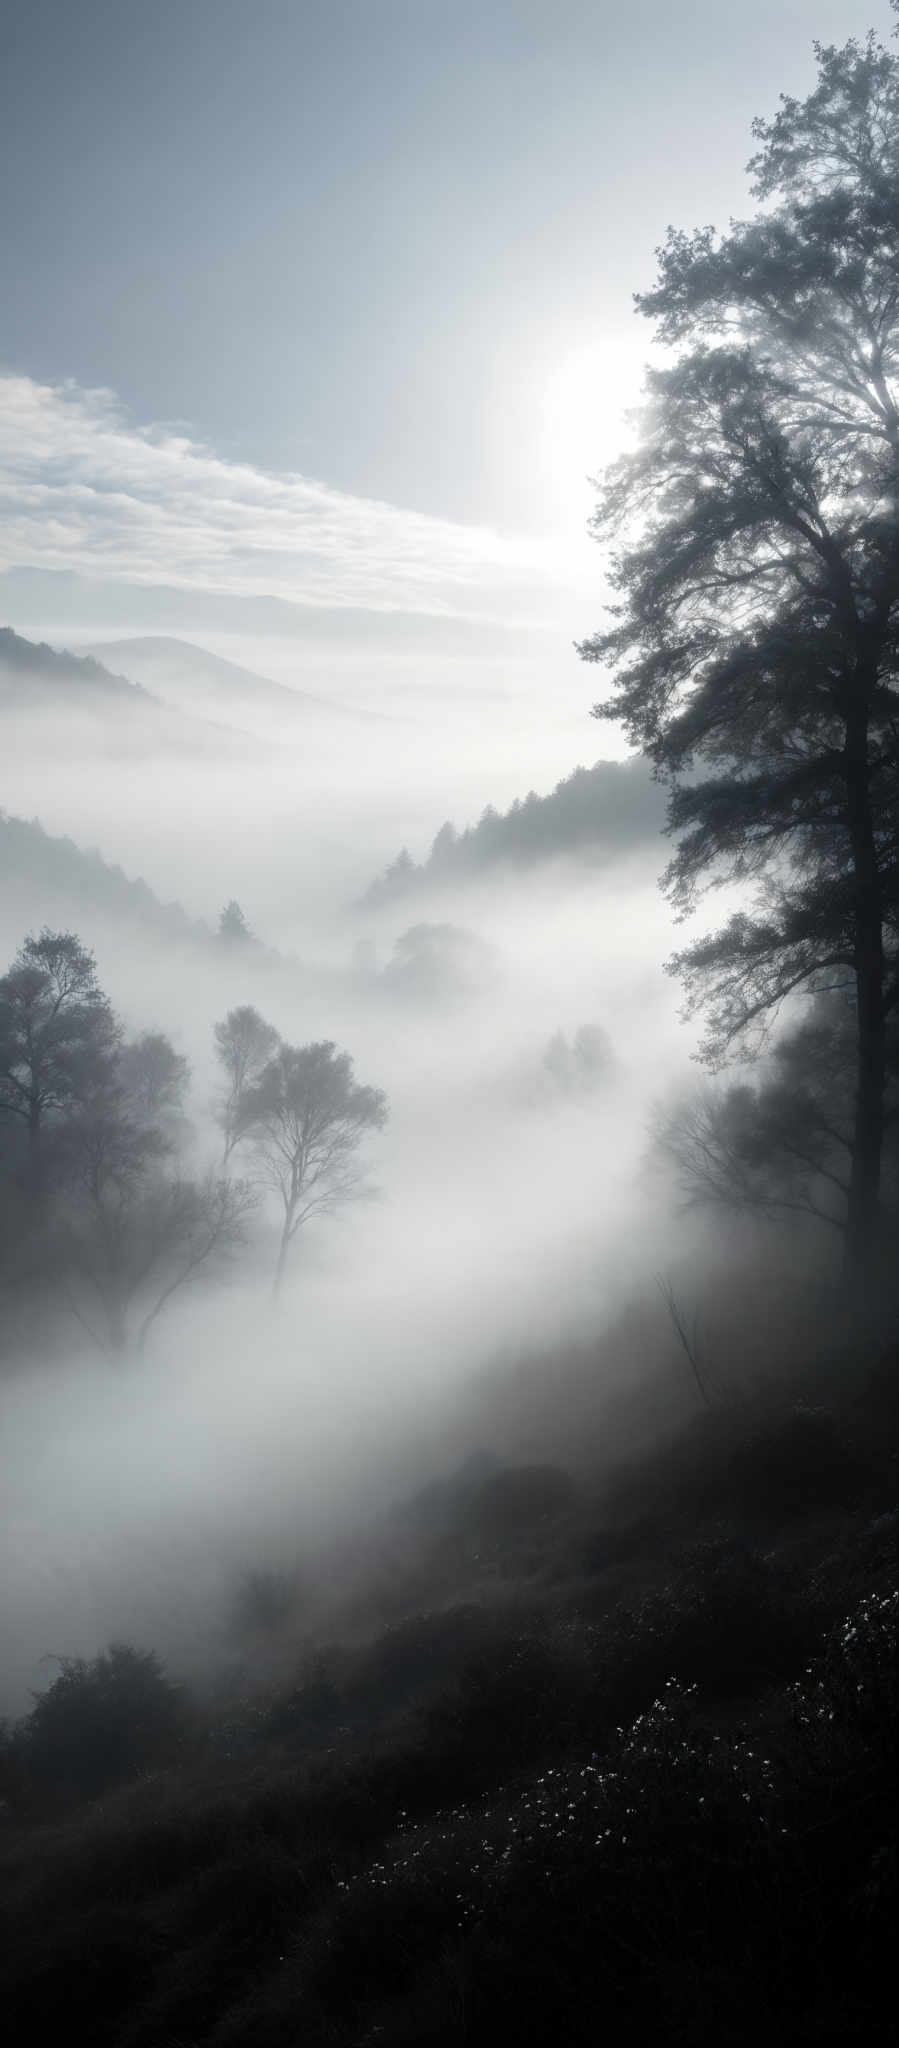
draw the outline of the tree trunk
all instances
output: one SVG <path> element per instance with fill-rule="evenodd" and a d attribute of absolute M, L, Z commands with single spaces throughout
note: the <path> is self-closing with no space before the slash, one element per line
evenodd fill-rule
<path fill-rule="evenodd" d="M 33 1200 L 38 1201 L 43 1191 L 43 1163 L 41 1147 L 41 1105 L 38 1097 L 32 1094 L 29 1104 L 28 1123 L 27 1127 L 28 1135 L 27 1191 Z"/>
<path fill-rule="evenodd" d="M 867 705 L 863 700 L 847 722 L 845 753 L 849 830 L 855 888 L 855 961 L 857 1024 L 857 1082 L 846 1237 L 846 1277 L 856 1285 L 869 1270 L 878 1239 L 879 1195 L 884 1124 L 885 1055 L 884 972 L 881 883 L 871 810 Z"/>
<path fill-rule="evenodd" d="M 128 1334 L 126 1312 L 123 1304 L 116 1299 L 107 1305 L 107 1319 L 110 1349 L 113 1355 L 120 1358 L 124 1356 L 128 1347 Z"/>
<path fill-rule="evenodd" d="M 276 1300 L 280 1292 L 284 1276 L 290 1242 L 290 1217 L 286 1216 L 284 1222 L 273 1284 L 273 1296 Z"/>

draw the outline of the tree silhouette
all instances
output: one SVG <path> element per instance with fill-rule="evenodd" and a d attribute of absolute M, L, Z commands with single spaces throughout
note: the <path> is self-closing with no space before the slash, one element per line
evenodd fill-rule
<path fill-rule="evenodd" d="M 47 1120 L 66 1114 L 107 1073 L 120 1036 L 118 1023 L 97 981 L 95 958 L 72 933 L 54 932 L 45 928 L 38 937 L 30 936 L 23 943 L 11 968 L 0 982 L 0 1118 L 17 1122 L 27 1130 L 29 1151 L 29 1182 L 35 1192 L 43 1181 L 42 1144 Z"/>
<path fill-rule="evenodd" d="M 704 1057 L 718 1064 L 740 1043 L 757 1046 L 777 1006 L 795 990 L 847 986 L 856 1002 L 855 1091 L 846 1222 L 847 1265 L 858 1275 L 878 1232 L 887 1020 L 899 997 L 899 781 L 896 746 L 899 557 L 899 63 L 873 37 L 840 49 L 818 47 L 818 86 L 804 103 L 785 98 L 773 122 L 755 126 L 754 190 L 766 209 L 726 234 L 669 232 L 655 289 L 637 301 L 664 342 L 680 349 L 673 366 L 650 372 L 643 444 L 610 470 L 593 524 L 598 539 L 615 541 L 613 623 L 579 650 L 613 670 L 613 693 L 595 715 L 619 718 L 671 785 L 669 823 L 678 843 L 665 880 L 681 914 L 713 883 L 755 884 L 755 894 L 715 933 L 683 949 L 669 964 L 685 978 L 689 1009 L 708 1013 Z"/>
<path fill-rule="evenodd" d="M 245 1091 L 241 1123 L 243 1137 L 251 1139 L 263 1179 L 279 1197 L 283 1218 L 274 1283 L 276 1294 L 282 1283 L 290 1247 L 301 1227 L 312 1215 L 332 1212 L 359 1192 L 364 1176 L 356 1154 L 368 1132 L 382 1128 L 387 1116 L 386 1098 L 380 1090 L 359 1085 L 353 1078 L 353 1060 L 329 1041 L 299 1047 L 281 1044 L 254 1084 Z"/>
<path fill-rule="evenodd" d="M 5 1125 L 0 1194 L 0 1278 L 5 1313 L 58 1314 L 61 1304 L 100 1348 L 113 1356 L 142 1345 L 168 1301 L 200 1272 L 220 1263 L 244 1240 L 246 1218 L 259 1196 L 247 1183 L 184 1170 L 182 1159 L 190 1129 L 182 1110 L 190 1069 L 163 1032 L 148 1030 L 129 1042 L 98 983 L 94 957 L 74 934 L 45 931 L 24 941 L 13 965 L 0 982 L 0 1127 Z"/>
<path fill-rule="evenodd" d="M 853 1093 L 856 1027 L 851 1005 L 838 993 L 816 997 L 802 1021 L 780 1037 L 754 1086 L 745 1081 L 724 1089 L 707 1088 L 655 1116 L 655 1148 L 672 1164 L 689 1206 L 710 1202 L 776 1219 L 786 1211 L 809 1215 L 832 1230 L 844 1233 L 850 1192 L 853 1133 Z M 899 1106 L 899 1043 L 894 1030 L 888 1038 L 884 1176 L 894 1197 L 897 1160 L 896 1117 Z"/>
<path fill-rule="evenodd" d="M 219 927 L 219 939 L 228 942 L 246 942 L 251 940 L 253 936 L 240 906 L 234 899 L 230 899 L 220 914 Z"/>
<path fill-rule="evenodd" d="M 216 1056 L 224 1070 L 225 1090 L 218 1114 L 224 1137 L 223 1163 L 226 1167 L 231 1154 L 241 1135 L 244 1097 L 251 1084 L 255 1083 L 279 1043 L 279 1034 L 252 1005 L 242 1005 L 228 1012 L 226 1018 L 214 1026 L 214 1043 Z"/>
<path fill-rule="evenodd" d="M 123 1047 L 108 1075 L 68 1121 L 57 1159 L 57 1224 L 65 1299 L 78 1321 L 100 1348 L 117 1357 L 133 1345 L 141 1353 L 158 1318 L 173 1297 L 204 1269 L 223 1262 L 244 1241 L 246 1219 L 258 1198 L 246 1182 L 225 1180 L 210 1172 L 195 1179 L 181 1170 L 175 1157 L 178 1116 L 188 1070 L 162 1033 L 153 1033 Z"/>

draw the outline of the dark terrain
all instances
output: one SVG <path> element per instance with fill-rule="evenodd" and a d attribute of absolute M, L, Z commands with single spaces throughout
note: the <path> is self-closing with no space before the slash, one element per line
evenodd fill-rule
<path fill-rule="evenodd" d="M 281 2044 L 557 2042 L 868 2043 L 879 2037 L 896 1911 L 896 1748 L 899 1723 L 899 1407 L 893 1354 L 871 1366 L 831 1369 L 815 1400 L 815 1361 L 784 1390 L 705 1414 L 626 1467 L 575 1483 L 561 1468 L 472 1459 L 371 1530 L 328 1628 L 307 1629 L 304 1588 L 284 1573 L 255 1573 L 234 1600 L 235 1674 L 202 1701 L 172 1685 L 151 1653 L 120 1645 L 94 1661 L 67 1665 L 6 1742 L 4 2010 L 17 2040 L 78 2032 L 117 2048 L 281 2048 Z"/>

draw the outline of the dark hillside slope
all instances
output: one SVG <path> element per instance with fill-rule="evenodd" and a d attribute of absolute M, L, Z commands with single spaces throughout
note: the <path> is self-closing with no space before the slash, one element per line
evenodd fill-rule
<path fill-rule="evenodd" d="M 494 2048 L 497 2041 L 639 2048 L 656 2041 L 684 2048 L 811 2048 L 879 2040 L 893 1973 L 899 1704 L 899 1516 L 895 1507 L 897 1415 L 882 1408 L 883 1373 L 827 1413 L 789 1404 L 703 1421 L 620 1480 L 613 1502 L 548 1472 L 465 1467 L 458 1485 L 412 1504 L 408 1584 L 455 1556 L 456 1583 L 384 1627 L 372 1602 L 368 1638 L 311 1643 L 300 1615 L 291 1675 L 253 1678 L 281 1609 L 256 1591 L 241 1685 L 192 1710 L 150 1656 L 122 1646 L 61 1674 L 5 1744 L 6 1840 L 0 1859 L 8 1932 L 1 1995 L 17 2039 L 84 2032 L 98 2048 L 151 2048 L 175 2040 L 200 2048 L 363 2048 Z M 477 1595 L 469 1575 L 487 1545 L 494 1593 Z M 669 1500 L 672 1457 L 680 1479 L 676 1505 Z"/>
<path fill-rule="evenodd" d="M 368 907 L 378 907 L 410 893 L 464 884 L 500 870 L 526 870 L 560 857 L 577 856 L 604 865 L 637 853 L 660 850 L 660 835 L 664 821 L 664 797 L 643 759 L 625 762 L 599 761 L 591 768 L 578 767 L 545 797 L 532 792 L 503 814 L 488 806 L 477 825 L 460 832 L 448 821 L 437 835 L 425 863 L 415 864 L 406 850 L 370 888 L 364 900 Z"/>

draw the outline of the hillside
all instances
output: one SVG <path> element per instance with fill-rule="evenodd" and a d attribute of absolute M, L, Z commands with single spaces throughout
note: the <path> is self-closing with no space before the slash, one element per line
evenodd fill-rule
<path fill-rule="evenodd" d="M 26 708 L 36 700 L 76 702 L 90 698 L 100 699 L 106 708 L 118 707 L 138 714 L 143 711 L 152 715 L 155 700 L 143 687 L 110 670 L 93 656 L 78 657 L 65 650 L 58 652 L 46 643 L 35 643 L 19 635 L 8 626 L 0 629 L 0 700 L 15 708 Z"/>
<path fill-rule="evenodd" d="M 66 745 L 81 730 L 94 746 L 99 742 L 107 750 L 142 748 L 189 753 L 229 752 L 244 758 L 247 750 L 260 747 L 257 739 L 230 726 L 175 709 L 141 684 L 111 670 L 93 655 L 79 655 L 31 641 L 7 627 L 0 629 L 0 715 L 26 720 L 41 719 L 43 736 L 51 741 L 55 732 Z"/>
<path fill-rule="evenodd" d="M 599 761 L 591 768 L 578 767 L 543 798 L 532 791 L 503 814 L 489 806 L 477 824 L 459 834 L 449 821 L 441 828 L 424 863 L 416 864 L 405 849 L 383 875 L 373 883 L 363 901 L 372 908 L 414 891 L 461 884 L 501 868 L 524 869 L 572 853 L 605 864 L 657 846 L 664 821 L 664 797 L 643 759 L 627 762 Z"/>
<path fill-rule="evenodd" d="M 149 1652 L 119 1644 L 90 1662 L 66 1664 L 1 1750 L 8 1827 L 0 1868 L 11 1936 L 2 1973 L 4 2009 L 22 2039 L 84 2029 L 98 2048 L 190 2041 L 194 2048 L 277 2048 L 295 2039 L 342 2048 L 383 2041 L 414 2048 L 494 2048 L 499 2039 L 590 2048 L 605 2030 L 618 2048 L 658 2041 L 699 2048 L 875 2041 L 891 1973 L 895 1905 L 896 1718 L 899 1707 L 899 1526 L 895 1509 L 896 1412 L 882 1407 L 896 1358 L 824 1408 L 780 1401 L 698 1419 L 617 1477 L 469 1460 L 449 1483 L 419 1496 L 389 1527 L 360 1532 L 353 1598 L 334 1602 L 316 1624 L 302 1576 L 254 1573 L 232 1605 L 233 1677 L 215 1698 L 188 1701 Z"/>
<path fill-rule="evenodd" d="M 5 889 L 22 884 L 49 899 L 63 900 L 91 912 L 120 919 L 130 926 L 137 925 L 174 940 L 211 941 L 214 935 L 206 924 L 190 918 L 179 903 L 163 903 L 142 879 L 129 879 L 120 867 L 106 862 L 97 850 L 83 851 L 69 838 L 49 835 L 38 823 L 11 816 L 0 810 L 0 874 Z"/>
<path fill-rule="evenodd" d="M 343 720 L 362 715 L 317 695 L 287 687 L 210 652 L 195 644 L 168 635 L 124 639 L 95 645 L 89 651 L 101 661 L 123 666 L 127 673 L 173 707 L 223 719 L 252 720 L 256 713 L 268 721 L 290 726 L 323 719 Z"/>

